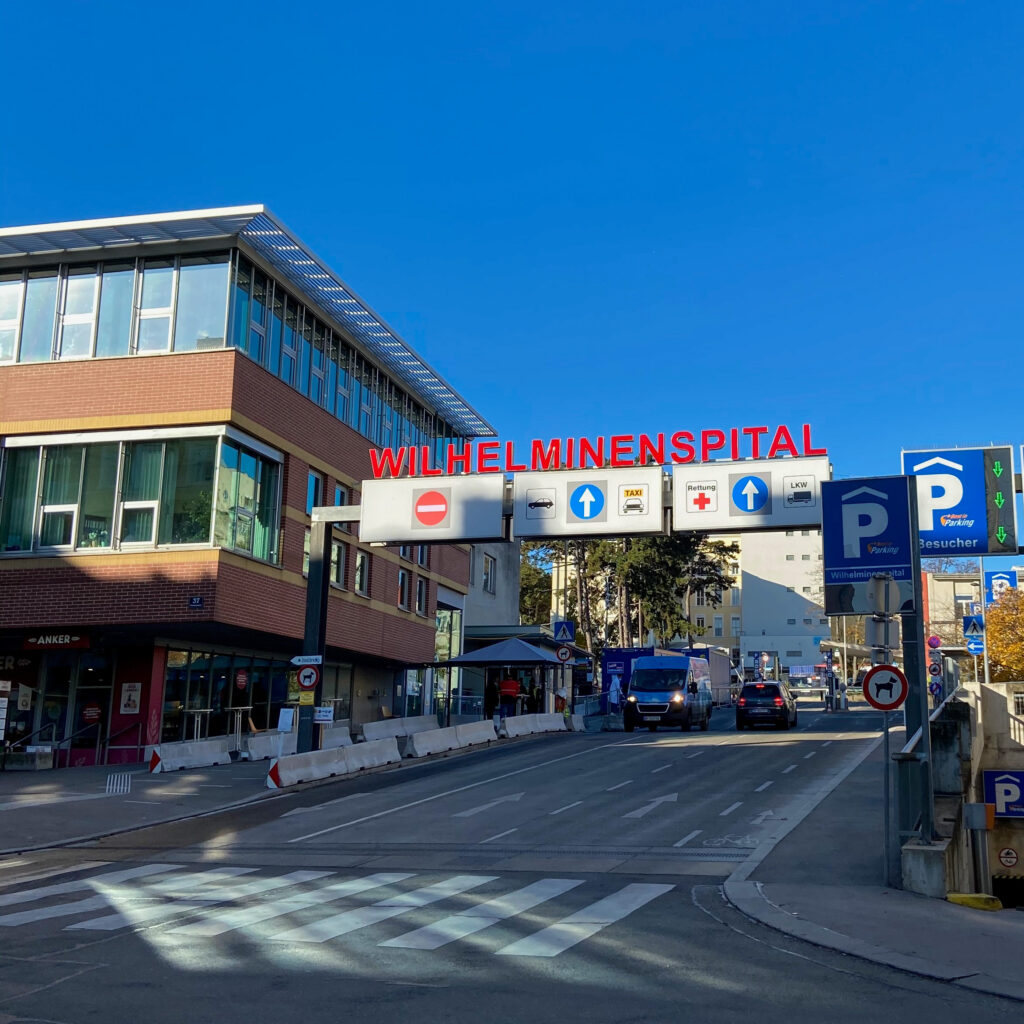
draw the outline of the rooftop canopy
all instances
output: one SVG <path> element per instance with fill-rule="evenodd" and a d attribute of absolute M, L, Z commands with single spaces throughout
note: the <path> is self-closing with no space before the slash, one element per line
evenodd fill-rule
<path fill-rule="evenodd" d="M 97 250 L 108 250 L 148 244 L 202 241 L 228 242 L 238 237 L 256 251 L 279 276 L 333 317 L 371 357 L 426 405 L 432 405 L 461 435 L 474 437 L 495 436 L 495 430 L 363 300 L 263 205 L 245 206 L 4 228 L 0 228 L 0 265 L 24 256 L 52 256 L 55 261 Z"/>

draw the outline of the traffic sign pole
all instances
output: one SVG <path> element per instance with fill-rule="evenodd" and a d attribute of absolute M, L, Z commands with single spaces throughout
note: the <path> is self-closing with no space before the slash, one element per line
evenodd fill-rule
<path fill-rule="evenodd" d="M 311 524 L 309 565 L 307 581 L 305 626 L 302 653 L 306 656 L 320 656 L 322 662 L 326 643 L 326 630 L 330 577 L 329 545 L 333 529 L 333 524 L 313 519 Z M 298 753 L 308 752 L 314 749 L 314 729 L 315 707 L 322 703 L 322 674 L 314 690 L 314 705 L 299 705 L 297 744 L 296 749 Z"/>
<path fill-rule="evenodd" d="M 985 636 L 986 641 L 983 656 L 984 683 L 987 687 L 990 683 L 990 670 L 987 613 L 987 594 L 985 584 L 984 555 L 979 558 L 979 568 L 981 581 L 982 617 L 986 629 Z M 975 676 L 977 679 L 977 661 L 975 661 Z"/>

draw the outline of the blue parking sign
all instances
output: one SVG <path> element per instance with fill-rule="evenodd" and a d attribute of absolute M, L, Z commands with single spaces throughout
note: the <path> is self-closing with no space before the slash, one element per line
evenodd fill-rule
<path fill-rule="evenodd" d="M 857 615 L 873 613 L 868 596 L 868 585 L 874 575 L 887 574 L 899 585 L 900 601 L 894 612 L 905 613 L 914 610 L 913 554 L 910 519 L 910 477 L 898 476 L 821 482 L 823 524 L 822 528 L 826 615 Z"/>

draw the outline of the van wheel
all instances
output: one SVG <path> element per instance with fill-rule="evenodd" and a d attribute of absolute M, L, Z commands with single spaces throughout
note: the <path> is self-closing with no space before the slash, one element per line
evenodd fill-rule
<path fill-rule="evenodd" d="M 700 731 L 708 731 L 710 724 L 710 714 L 703 719 L 700 725 Z"/>

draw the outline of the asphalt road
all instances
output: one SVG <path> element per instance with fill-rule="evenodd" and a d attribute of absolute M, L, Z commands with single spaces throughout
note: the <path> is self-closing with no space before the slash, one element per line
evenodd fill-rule
<path fill-rule="evenodd" d="M 541 738 L 344 782 L 220 814 L 88 844 L 53 855 L 49 877 L 0 886 L 0 1024 L 28 1021 L 119 1024 L 362 1021 L 675 1021 L 685 1014 L 701 1021 L 852 1021 L 914 1014 L 935 1022 L 1017 1020 L 1020 1007 L 819 950 L 753 924 L 725 904 L 719 887 L 769 835 L 780 835 L 800 823 L 832 782 L 861 762 L 876 740 L 876 715 L 828 716 L 803 708 L 798 731 L 735 731 L 730 714 L 716 713 L 709 733 L 595 734 Z"/>

